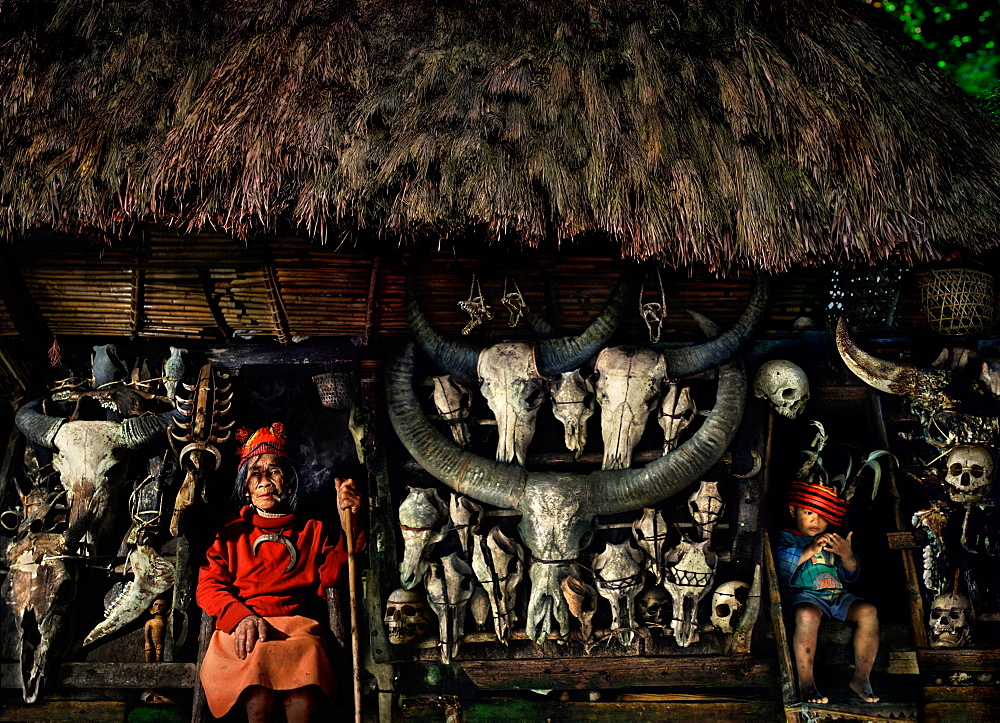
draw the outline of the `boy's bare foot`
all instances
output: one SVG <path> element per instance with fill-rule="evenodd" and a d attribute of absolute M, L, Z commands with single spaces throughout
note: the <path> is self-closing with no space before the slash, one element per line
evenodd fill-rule
<path fill-rule="evenodd" d="M 874 694 L 868 676 L 861 678 L 855 678 L 850 681 L 850 687 L 860 698 L 866 702 L 873 703 L 878 702 L 880 698 Z"/>
<path fill-rule="evenodd" d="M 829 702 L 828 698 L 820 693 L 813 683 L 801 685 L 801 694 L 804 701 L 807 702 L 821 704 L 825 704 Z"/>

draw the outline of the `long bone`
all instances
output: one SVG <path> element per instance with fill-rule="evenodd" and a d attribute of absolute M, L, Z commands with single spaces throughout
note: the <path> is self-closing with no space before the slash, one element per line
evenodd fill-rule
<path fill-rule="evenodd" d="M 489 598 L 493 613 L 494 627 L 498 641 L 504 645 L 508 644 L 510 628 L 515 614 L 516 589 L 522 578 L 525 562 L 525 553 L 523 547 L 514 540 L 503 533 L 499 527 L 494 527 L 485 535 L 474 534 L 472 566 L 478 580 L 484 587 Z"/>
<path fill-rule="evenodd" d="M 125 470 L 122 464 L 128 451 L 139 449 L 162 435 L 167 425 L 168 415 L 148 415 L 127 419 L 120 423 L 108 421 L 70 421 L 41 413 L 38 409 L 43 400 L 37 399 L 21 407 L 15 417 L 15 424 L 29 441 L 54 451 L 53 467 L 60 475 L 70 509 L 69 527 L 65 534 L 68 546 L 72 546 L 89 531 L 96 539 L 108 521 L 108 509 L 112 490 L 121 483 Z"/>
<path fill-rule="evenodd" d="M 596 471 L 586 475 L 562 471 L 533 471 L 487 459 L 461 449 L 434 428 L 426 418 L 413 389 L 414 349 L 412 343 L 389 365 L 387 397 L 390 418 L 399 439 L 422 468 L 453 489 L 492 506 L 521 511 L 520 535 L 533 556 L 529 571 L 532 586 L 527 620 L 528 636 L 540 643 L 553 629 L 552 618 L 558 623 L 561 637 L 569 633 L 568 609 L 560 588 L 562 578 L 571 573 L 582 548 L 589 543 L 596 515 L 617 513 L 653 505 L 687 487 L 715 464 L 734 438 L 742 417 L 746 393 L 746 380 L 741 360 L 733 359 L 719 368 L 716 404 L 697 431 L 676 450 L 637 470 Z M 710 334 L 718 328 L 703 316 L 695 315 L 697 322 Z"/>

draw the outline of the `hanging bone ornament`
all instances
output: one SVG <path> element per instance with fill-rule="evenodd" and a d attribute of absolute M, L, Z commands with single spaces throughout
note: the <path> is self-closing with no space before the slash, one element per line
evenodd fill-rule
<path fill-rule="evenodd" d="M 944 481 L 948 485 L 947 492 L 950 499 L 954 502 L 961 504 L 979 503 L 985 500 L 989 495 L 995 470 L 995 462 L 991 452 L 985 445 L 973 444 L 954 447 L 948 454 L 946 461 Z"/>
<path fill-rule="evenodd" d="M 958 444 L 969 444 L 979 441 L 995 439 L 1000 428 L 1000 419 L 994 413 L 982 413 L 975 403 L 982 392 L 971 385 L 964 389 L 955 383 L 955 374 L 947 370 L 923 370 L 911 365 L 879 359 L 862 350 L 851 337 L 843 317 L 838 321 L 836 336 L 838 350 L 847 367 L 866 384 L 886 393 L 905 397 L 911 412 L 919 419 L 926 442 L 940 448 L 949 448 Z"/>
<path fill-rule="evenodd" d="M 482 518 L 483 508 L 473 500 L 465 496 L 452 493 L 450 497 L 449 515 L 452 529 L 457 533 L 463 553 L 463 557 L 467 560 L 471 559 L 473 540 L 473 533 L 478 527 Z"/>
<path fill-rule="evenodd" d="M 754 393 L 757 398 L 767 398 L 777 413 L 790 419 L 794 419 L 803 411 L 810 396 L 808 377 L 802 369 L 791 361 L 778 359 L 763 363 L 756 374 L 754 384 Z"/>
<path fill-rule="evenodd" d="M 703 540 L 710 540 L 713 530 L 720 519 L 724 509 L 724 503 L 718 490 L 718 481 L 701 481 L 700 487 L 688 498 L 688 508 L 696 527 L 700 531 L 699 538 Z"/>
<path fill-rule="evenodd" d="M 399 588 L 391 593 L 387 602 L 384 620 L 387 630 L 387 636 L 390 643 L 396 645 L 402 645 L 421 640 L 428 635 L 432 621 L 431 611 L 419 591 Z"/>
<path fill-rule="evenodd" d="M 574 617 L 580 622 L 580 631 L 581 641 L 585 644 L 589 644 L 593 639 L 593 618 L 597 608 L 598 594 L 595 588 L 587 584 L 576 575 L 571 574 L 564 577 L 561 582 L 560 587 L 570 613 Z"/>
<path fill-rule="evenodd" d="M 401 585 L 405 589 L 411 589 L 417 585 L 426 572 L 431 548 L 445 537 L 451 529 L 449 521 L 446 525 L 449 515 L 448 507 L 433 488 L 411 488 L 407 496 L 399 506 L 399 520 L 404 542 L 404 556 L 400 566 Z"/>
<path fill-rule="evenodd" d="M 76 595 L 76 572 L 72 565 L 64 536 L 52 533 L 29 533 L 8 548 L 6 561 L 9 569 L 3 588 L 3 597 L 14 620 L 17 632 L 18 665 L 23 697 L 26 704 L 35 702 L 48 674 L 51 663 L 50 658 L 64 642 L 60 638 L 68 609 Z"/>
<path fill-rule="evenodd" d="M 935 648 L 958 648 L 967 646 L 971 644 L 972 632 L 972 615 L 971 606 L 967 597 L 963 595 L 952 593 L 938 595 L 932 602 L 929 620 L 929 627 L 930 647 Z"/>
<path fill-rule="evenodd" d="M 675 640 L 680 647 L 687 647 L 698 640 L 698 604 L 710 589 L 714 579 L 717 557 L 709 548 L 710 540 L 695 542 L 682 540 L 677 547 L 668 552 L 666 558 L 665 586 L 672 599 L 672 628 Z"/>
<path fill-rule="evenodd" d="M 642 563 L 642 552 L 634 548 L 627 541 L 619 544 L 607 544 L 604 551 L 594 556 L 592 565 L 598 591 L 611 605 L 612 613 L 611 630 L 616 632 L 623 645 L 628 646 L 633 642 L 635 625 L 632 616 L 634 600 L 643 587 L 644 581 L 644 569 Z"/>
<path fill-rule="evenodd" d="M 579 458 L 584 450 L 587 438 L 587 423 L 595 410 L 595 392 L 593 382 L 582 376 L 578 368 L 556 376 L 551 382 L 550 391 L 554 416 L 563 424 L 565 444 L 568 449 L 573 452 L 575 458 Z"/>
<path fill-rule="evenodd" d="M 735 632 L 736 615 L 745 605 L 750 588 L 750 584 L 740 581 L 729 581 L 718 586 L 712 595 L 710 619 L 713 625 L 723 633 L 729 634 Z"/>
<path fill-rule="evenodd" d="M 430 605 L 439 618 L 439 650 L 442 663 L 448 664 L 455 656 L 464 633 L 467 605 L 472 594 L 473 576 L 471 567 L 456 554 L 452 553 L 439 561 L 430 563 L 424 578 L 424 583 Z"/>
<path fill-rule="evenodd" d="M 485 589 L 493 612 L 494 628 L 498 642 L 507 645 L 509 638 L 510 630 L 514 621 L 517 587 L 522 579 L 525 565 L 525 549 L 513 539 L 504 534 L 499 527 L 494 527 L 485 535 L 474 534 L 473 539 L 473 549 L 472 566 L 478 580 Z"/>
<path fill-rule="evenodd" d="M 641 347 L 624 346 L 606 348 L 600 352 L 595 363 L 597 401 L 601 408 L 601 422 L 604 448 L 603 469 L 608 470 L 624 469 L 630 467 L 632 450 L 642 435 L 649 415 L 658 404 L 660 387 L 667 374 L 664 358 L 659 353 Z"/>
<path fill-rule="evenodd" d="M 635 600 L 635 616 L 638 623 L 647 627 L 668 628 L 671 624 L 671 602 L 669 594 L 661 585 L 655 585 L 642 592 Z"/>
<path fill-rule="evenodd" d="M 666 386 L 659 409 L 658 421 L 664 432 L 664 454 L 673 451 L 678 445 L 681 432 L 691 424 L 697 411 L 696 407 L 691 397 L 691 391 L 689 387 L 680 385 L 676 383 L 670 383 Z"/>
<path fill-rule="evenodd" d="M 175 400 L 177 388 L 184 376 L 186 368 L 183 357 L 188 350 L 170 345 L 170 354 L 164 363 L 163 372 L 163 382 L 167 397 L 173 402 Z"/>
<path fill-rule="evenodd" d="M 410 346 L 388 366 L 387 402 L 390 420 L 399 439 L 421 467 L 443 483 L 488 505 L 521 512 L 519 532 L 533 559 L 528 571 L 532 589 L 528 607 L 527 634 L 533 641 L 542 642 L 558 623 L 562 637 L 568 634 L 568 610 L 559 585 L 564 577 L 574 573 L 575 562 L 592 535 L 596 515 L 618 513 L 653 505 L 690 485 L 718 461 L 733 439 L 742 419 L 747 383 L 738 358 L 719 367 L 716 403 L 696 432 L 676 450 L 636 470 L 596 471 L 586 475 L 562 471 L 534 471 L 489 460 L 461 449 L 435 429 L 426 418 L 413 389 L 414 349 Z M 708 334 L 716 333 L 716 326 L 699 314 L 696 318 Z"/>
<path fill-rule="evenodd" d="M 941 595 L 950 583 L 952 569 L 944 537 L 949 520 L 950 512 L 946 506 L 935 504 L 930 508 L 915 512 L 911 521 L 915 528 L 924 530 L 926 541 L 922 551 L 923 567 L 923 581 L 926 588 L 932 595 Z"/>
<path fill-rule="evenodd" d="M 117 631 L 143 614 L 154 600 L 174 584 L 174 566 L 162 557 L 149 545 L 141 544 L 133 549 L 128 558 L 128 565 L 133 575 L 119 598 L 115 600 L 106 612 L 105 619 L 88 634 L 84 641 L 84 645 L 88 645 L 107 635 Z"/>
<path fill-rule="evenodd" d="M 185 471 L 185 476 L 174 501 L 174 510 L 170 525 L 170 532 L 175 537 L 181 534 L 181 525 L 186 512 L 193 503 L 199 483 L 220 467 L 223 458 L 218 447 L 229 440 L 234 420 L 227 421 L 231 410 L 233 392 L 226 376 L 219 373 L 225 384 L 221 386 L 209 363 L 201 367 L 196 384 L 192 386 L 184 385 L 185 390 L 194 394 L 191 399 L 176 398 L 176 408 L 170 430 L 169 439 L 181 466 Z M 200 494 L 205 500 L 205 492 L 203 487 Z"/>
<path fill-rule="evenodd" d="M 643 515 L 633 523 L 633 536 L 640 549 L 645 553 L 646 565 L 654 577 L 658 586 L 663 584 L 663 555 L 667 548 L 666 544 L 670 529 L 661 512 L 649 507 L 643 509 Z"/>
<path fill-rule="evenodd" d="M 428 382 L 432 387 L 432 399 L 440 419 L 448 423 L 450 427 L 450 431 L 455 441 L 460 447 L 467 448 L 471 445 L 470 415 L 471 393 L 466 386 L 456 381 L 449 374 L 430 377 Z"/>
<path fill-rule="evenodd" d="M 474 274 L 470 291 L 469 300 L 460 300 L 457 304 L 464 312 L 470 315 L 470 320 L 463 328 L 461 332 L 464 335 L 468 335 L 477 327 L 485 321 L 493 320 L 494 315 L 491 309 L 485 302 L 478 280 Z"/>
<path fill-rule="evenodd" d="M 30 442 L 54 451 L 52 466 L 59 474 L 70 510 L 69 528 L 66 532 L 67 547 L 71 548 L 87 534 L 95 543 L 111 520 L 108 514 L 112 493 L 123 480 L 126 459 L 130 451 L 139 449 L 162 437 L 168 422 L 167 415 L 148 415 L 127 419 L 120 423 L 108 421 L 70 421 L 38 412 L 42 399 L 37 399 L 23 406 L 15 415 L 15 424 Z"/>
<path fill-rule="evenodd" d="M 508 326 L 512 328 L 516 327 L 525 312 L 528 311 L 528 307 L 517 285 L 516 281 L 511 280 L 514 288 L 512 292 L 507 292 L 507 281 L 505 278 L 504 293 L 501 299 L 501 303 L 508 311 L 510 315 L 508 322 Z"/>

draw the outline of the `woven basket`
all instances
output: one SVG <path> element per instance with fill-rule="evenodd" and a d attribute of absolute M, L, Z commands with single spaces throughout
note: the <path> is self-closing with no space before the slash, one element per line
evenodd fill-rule
<path fill-rule="evenodd" d="M 992 326 L 994 305 L 993 276 L 980 270 L 958 268 L 931 271 L 922 285 L 923 302 L 928 321 L 934 330 L 944 335 L 959 335 L 983 333 Z"/>
<path fill-rule="evenodd" d="M 333 409 L 349 409 L 355 404 L 358 394 L 358 386 L 356 377 L 353 372 L 333 372 L 314 376 L 313 380 L 318 390 L 321 402 L 325 407 Z"/>

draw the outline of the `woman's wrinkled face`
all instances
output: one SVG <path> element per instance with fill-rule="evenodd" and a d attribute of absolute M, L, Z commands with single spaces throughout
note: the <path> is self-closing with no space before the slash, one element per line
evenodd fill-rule
<path fill-rule="evenodd" d="M 279 512 L 285 502 L 285 483 L 284 470 L 281 458 L 273 454 L 268 453 L 249 459 L 247 470 L 246 488 L 251 502 L 257 509 L 267 512 Z"/>

